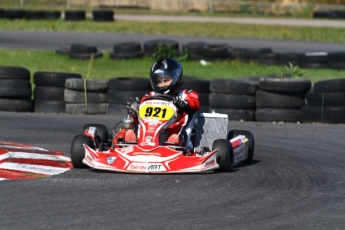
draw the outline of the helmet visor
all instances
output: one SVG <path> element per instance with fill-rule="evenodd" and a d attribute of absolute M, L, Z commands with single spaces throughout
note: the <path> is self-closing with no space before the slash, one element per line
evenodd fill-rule
<path fill-rule="evenodd" d="M 169 89 L 169 87 L 175 85 L 178 81 L 180 77 L 181 73 L 180 69 L 176 69 L 172 71 L 169 71 L 158 69 L 156 70 L 155 70 L 151 77 L 151 83 L 152 87 L 155 91 L 158 90 L 162 90 Z"/>

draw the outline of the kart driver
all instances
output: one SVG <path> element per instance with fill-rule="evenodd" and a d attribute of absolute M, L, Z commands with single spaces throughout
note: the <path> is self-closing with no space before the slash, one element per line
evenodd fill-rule
<path fill-rule="evenodd" d="M 190 140 L 190 135 L 193 127 L 194 113 L 200 109 L 200 105 L 198 95 L 198 93 L 194 91 L 185 89 L 181 89 L 183 82 L 183 69 L 181 64 L 173 58 L 162 58 L 153 64 L 150 70 L 150 77 L 151 85 L 153 90 L 141 98 L 140 103 L 141 103 L 148 97 L 158 94 L 165 94 L 173 96 L 173 103 L 177 108 L 178 116 L 176 122 L 169 127 L 169 137 L 166 142 L 173 142 L 188 147 L 192 147 Z M 133 102 L 128 102 L 129 113 L 132 117 L 133 113 L 130 108 Z M 133 117 L 135 121 L 137 117 Z"/>

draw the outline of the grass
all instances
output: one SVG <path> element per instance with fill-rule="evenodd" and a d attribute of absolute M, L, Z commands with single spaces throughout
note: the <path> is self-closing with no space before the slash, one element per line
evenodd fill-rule
<path fill-rule="evenodd" d="M 95 22 L 90 19 L 82 21 L 73 21 L 55 20 L 51 21 L 41 20 L 16 20 L 0 19 L 0 29 L 7 30 L 20 30 L 43 31 L 61 31 L 98 32 L 140 34 L 181 35 L 190 36 L 235 37 L 269 39 L 294 40 L 311 41 L 336 42 L 345 42 L 345 28 L 329 28 L 299 27 L 286 26 L 266 25 L 253 25 L 247 24 L 225 23 L 186 22 L 164 22 L 126 21 L 118 20 L 114 22 Z"/>
<path fill-rule="evenodd" d="M 56 54 L 54 51 L 15 50 L 0 49 L 0 60 L 1 66 L 20 66 L 29 69 L 32 76 L 37 71 L 46 71 L 61 72 L 80 73 L 85 79 L 88 73 L 89 61 L 87 60 L 70 59 L 67 55 Z M 197 61 L 181 61 L 184 68 L 184 75 L 189 76 L 194 76 L 210 80 L 213 78 L 233 78 L 249 76 L 262 76 L 270 74 L 279 73 L 286 69 L 281 66 L 269 66 L 259 65 L 255 63 L 246 64 L 237 60 L 235 61 L 229 61 L 215 62 L 207 66 L 203 66 Z M 114 60 L 109 57 L 110 51 L 103 52 L 103 57 L 93 60 L 90 75 L 90 79 L 106 79 L 124 76 L 148 77 L 150 66 L 156 61 L 152 58 L 147 58 L 128 60 Z M 329 79 L 345 78 L 345 71 L 340 71 L 328 69 L 304 69 L 305 77 L 309 78 L 313 82 Z"/>

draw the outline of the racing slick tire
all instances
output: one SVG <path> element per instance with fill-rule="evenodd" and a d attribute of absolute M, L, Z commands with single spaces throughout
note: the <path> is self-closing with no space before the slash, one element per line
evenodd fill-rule
<path fill-rule="evenodd" d="M 88 136 L 80 134 L 75 136 L 72 142 L 71 151 L 71 161 L 74 168 L 88 168 L 88 166 L 83 163 L 82 160 L 84 159 L 85 155 L 85 150 L 83 146 L 83 144 L 85 144 L 93 148 L 94 148 L 94 145 L 92 139 Z"/>
<path fill-rule="evenodd" d="M 108 130 L 106 126 L 101 124 L 85 124 L 83 127 L 82 133 L 83 132 L 84 134 L 84 131 L 90 127 L 96 127 L 97 129 L 96 135 L 98 135 L 101 139 L 101 143 L 108 143 Z"/>
<path fill-rule="evenodd" d="M 218 139 L 214 141 L 212 147 L 212 151 L 216 149 L 218 149 L 217 158 L 217 162 L 219 165 L 219 169 L 215 170 L 217 172 L 228 172 L 232 171 L 234 158 L 233 157 L 233 151 L 232 147 L 230 143 L 227 139 Z"/>
<path fill-rule="evenodd" d="M 232 130 L 230 131 L 229 131 L 227 139 L 229 140 L 239 135 L 243 135 L 247 137 L 245 138 L 248 138 L 249 142 L 248 156 L 247 159 L 244 160 L 243 163 L 250 163 L 252 161 L 254 154 L 254 138 L 253 134 L 249 131 L 243 130 Z"/>

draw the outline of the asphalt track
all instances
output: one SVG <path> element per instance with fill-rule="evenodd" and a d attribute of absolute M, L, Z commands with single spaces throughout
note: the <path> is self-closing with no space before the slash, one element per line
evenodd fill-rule
<path fill-rule="evenodd" d="M 110 173 L 87 169 L 79 170 L 73 169 L 65 173 L 42 179 L 0 182 L 0 229 L 185 229 L 345 229 L 345 140 L 345 126 L 326 124 L 279 124 L 256 122 L 230 122 L 229 129 L 243 129 L 251 131 L 255 138 L 255 152 L 253 164 L 234 168 L 233 173 L 218 173 L 159 175 Z M 110 49 L 114 43 L 128 40 L 141 42 L 155 38 L 165 38 L 176 39 L 182 44 L 190 41 L 225 42 L 235 46 L 243 46 L 252 48 L 265 47 L 272 47 L 275 52 L 311 52 L 344 50 L 343 44 L 248 39 L 236 38 L 204 38 L 192 37 L 116 34 L 35 32 L 23 31 L 0 31 L 0 47 L 10 49 L 26 49 L 53 50 L 57 47 L 77 42 L 97 45 L 101 50 Z M 85 123 L 105 123 L 109 129 L 121 118 L 108 116 L 24 113 L 0 112 L 0 141 L 17 142 L 63 152 L 68 156 L 72 139 L 79 132 Z"/>
<path fill-rule="evenodd" d="M 180 45 L 184 44 L 188 42 L 202 41 L 210 43 L 225 43 L 232 47 L 239 48 L 259 48 L 268 47 L 272 48 L 273 52 L 321 52 L 344 51 L 345 47 L 343 43 L 316 42 L 308 41 L 294 41 L 282 40 L 262 39 L 240 38 L 236 36 L 229 38 L 206 37 L 188 36 L 166 35 L 136 34 L 107 33 L 67 32 L 18 31 L 0 30 L 0 48 L 11 49 L 26 49 L 49 50 L 54 50 L 58 47 L 63 46 L 68 46 L 74 43 L 80 43 L 92 45 L 96 45 L 99 50 L 111 50 L 115 43 L 133 41 L 143 43 L 152 39 L 172 39 L 178 41 Z M 270 25 L 299 26 L 318 27 L 321 31 L 323 27 L 345 28 L 345 20 L 304 19 L 290 19 L 268 18 L 246 18 L 214 17 L 183 16 L 143 15 L 115 15 L 116 20 L 134 20 L 147 21 L 204 22 L 231 23 Z"/>
<path fill-rule="evenodd" d="M 112 173 L 85 169 L 80 170 L 72 169 L 65 173 L 42 179 L 0 182 L 0 229 L 164 229 L 345 229 L 345 140 L 345 126 L 328 124 L 295 124 L 289 123 L 279 124 L 256 122 L 229 122 L 229 129 L 242 129 L 249 130 L 255 135 L 255 152 L 253 164 L 235 168 L 232 173 L 218 173 L 157 175 Z M 72 138 L 81 131 L 82 126 L 86 123 L 104 123 L 110 128 L 121 118 L 103 115 L 79 115 L 0 112 L 0 141 L 12 141 L 64 152 L 68 157 Z"/>
<path fill-rule="evenodd" d="M 0 48 L 9 49 L 24 49 L 47 50 L 55 51 L 56 47 L 68 46 L 74 43 L 80 43 L 97 46 L 98 49 L 102 51 L 107 50 L 112 50 L 113 45 L 117 43 L 131 41 L 138 42 L 142 44 L 147 41 L 153 39 L 171 39 L 179 42 L 180 45 L 190 42 L 202 41 L 207 42 L 212 44 L 217 43 L 224 43 L 234 48 L 259 48 L 268 47 L 272 48 L 273 52 L 321 52 L 344 51 L 345 49 L 344 43 L 315 42 L 303 41 L 274 40 L 270 39 L 232 38 L 205 37 L 189 36 L 167 35 L 133 34 L 107 33 L 68 32 L 54 32 L 32 31 L 8 31 L 0 30 Z"/>

